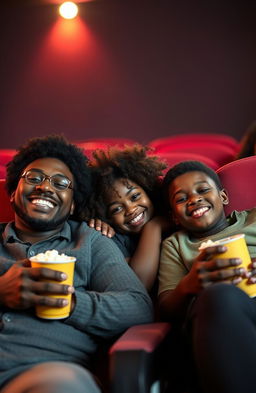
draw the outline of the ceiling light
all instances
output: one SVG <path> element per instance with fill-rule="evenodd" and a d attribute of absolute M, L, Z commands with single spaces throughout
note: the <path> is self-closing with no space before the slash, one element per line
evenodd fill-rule
<path fill-rule="evenodd" d="M 59 8 L 59 12 L 62 17 L 66 19 L 72 19 L 76 17 L 78 12 L 78 8 L 76 4 L 70 1 L 66 1 L 68 2 L 64 2 Z"/>

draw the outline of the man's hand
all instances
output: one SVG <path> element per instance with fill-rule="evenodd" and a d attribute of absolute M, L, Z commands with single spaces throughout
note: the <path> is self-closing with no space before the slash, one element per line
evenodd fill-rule
<path fill-rule="evenodd" d="M 46 268 L 32 268 L 28 259 L 14 263 L 0 278 L 0 303 L 5 306 L 12 309 L 26 309 L 36 305 L 45 305 L 51 307 L 65 307 L 68 303 L 68 299 L 59 299 L 47 297 L 47 294 L 63 294 L 74 293 L 74 288 L 71 286 L 58 283 L 66 279 L 66 274 L 62 272 Z M 50 280 L 53 282 L 48 282 L 44 280 Z"/>

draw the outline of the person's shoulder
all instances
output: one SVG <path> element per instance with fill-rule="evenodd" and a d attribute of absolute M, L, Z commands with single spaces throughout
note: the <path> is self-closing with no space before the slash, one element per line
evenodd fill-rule
<path fill-rule="evenodd" d="M 70 219 L 67 222 L 67 223 L 71 230 L 78 230 L 76 229 L 80 228 L 85 230 L 90 229 L 86 222 L 84 221 L 78 221 Z"/>
<path fill-rule="evenodd" d="M 231 213 L 231 216 L 234 216 L 238 218 L 239 219 L 243 217 L 245 218 L 250 217 L 256 217 L 256 207 L 252 208 L 247 210 L 237 211 L 236 210 Z"/>
<path fill-rule="evenodd" d="M 243 214 L 247 220 L 248 219 L 249 219 L 256 222 L 256 207 L 254 208 L 253 208 L 249 210 L 242 211 L 241 214 Z"/>
<path fill-rule="evenodd" d="M 190 238 L 189 237 L 188 233 L 184 230 L 179 230 L 172 233 L 172 234 L 164 239 L 162 243 L 163 245 L 167 245 L 171 243 L 176 244 L 180 243 L 181 239 L 188 238 Z"/>
<path fill-rule="evenodd" d="M 131 257 L 134 253 L 138 244 L 138 238 L 129 234 L 125 234 L 117 233 L 113 236 L 112 240 L 118 247 L 122 252 L 125 257 L 126 258 L 127 258 Z"/>
<path fill-rule="evenodd" d="M 71 220 L 72 219 L 68 220 L 66 224 L 70 231 L 72 238 L 73 236 L 77 237 L 78 235 L 81 236 L 85 236 L 88 238 L 94 239 L 95 238 L 101 238 L 103 235 L 98 231 L 93 228 L 89 227 L 89 225 L 84 221 L 79 221 Z"/>

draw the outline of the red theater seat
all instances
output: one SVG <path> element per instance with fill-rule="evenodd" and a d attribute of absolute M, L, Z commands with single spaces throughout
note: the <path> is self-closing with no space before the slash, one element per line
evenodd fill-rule
<path fill-rule="evenodd" d="M 0 149 L 0 165 L 6 165 L 13 157 L 17 152 L 13 149 Z"/>
<path fill-rule="evenodd" d="M 165 171 L 165 172 L 170 168 L 180 162 L 190 160 L 200 161 L 202 162 L 211 168 L 215 170 L 216 170 L 220 167 L 219 166 L 214 160 L 203 155 L 194 153 L 186 152 L 174 152 L 176 151 L 168 153 L 160 152 L 159 152 L 155 154 L 151 153 L 153 155 L 157 155 L 159 158 L 167 163 L 168 167 Z"/>
<path fill-rule="evenodd" d="M 0 179 L 5 179 L 6 175 L 6 167 L 4 165 L 0 165 Z"/>
<path fill-rule="evenodd" d="M 176 144 L 192 142 L 207 142 L 221 144 L 232 148 L 236 153 L 239 149 L 240 145 L 238 141 L 230 135 L 218 133 L 188 133 L 186 134 L 176 134 L 165 137 L 159 138 L 154 139 L 149 142 L 148 145 L 154 148 L 160 148 L 165 145 L 170 144 Z"/>
<path fill-rule="evenodd" d="M 202 155 L 209 158 L 217 163 L 219 167 L 231 161 L 235 158 L 235 152 L 232 148 L 228 146 L 210 142 L 186 142 L 165 144 L 155 148 L 155 154 L 161 153 L 184 152 Z"/>
<path fill-rule="evenodd" d="M 4 179 L 0 179 L 0 222 L 5 222 L 12 221 L 14 218 L 14 213 L 11 207 L 10 200 L 10 198 L 5 188 L 5 181 Z"/>
<path fill-rule="evenodd" d="M 225 165 L 221 167 L 216 171 L 219 176 L 224 188 L 228 191 L 229 199 L 229 204 L 225 206 L 225 210 L 226 214 L 232 213 L 231 212 L 236 209 L 239 210 L 244 210 L 249 209 L 256 206 L 256 189 L 255 184 L 256 162 L 256 156 L 252 156 L 237 160 L 236 160 Z"/>

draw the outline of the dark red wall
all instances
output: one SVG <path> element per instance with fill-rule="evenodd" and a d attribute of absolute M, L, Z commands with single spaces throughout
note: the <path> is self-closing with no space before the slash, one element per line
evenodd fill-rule
<path fill-rule="evenodd" d="M 73 38 L 63 33 L 55 4 L 40 3 L 36 6 L 37 1 L 11 3 L 7 0 L 2 12 L 1 34 L 0 103 L 1 130 L 0 147 L 17 147 L 29 137 L 55 132 L 64 134 L 71 140 L 108 136 L 130 137 L 144 143 L 154 138 L 180 132 L 223 132 L 234 136 L 239 139 L 251 121 L 255 119 L 256 93 L 256 10 L 255 1 L 211 1 L 115 0 L 102 0 L 80 3 L 80 19 L 74 28 Z"/>

